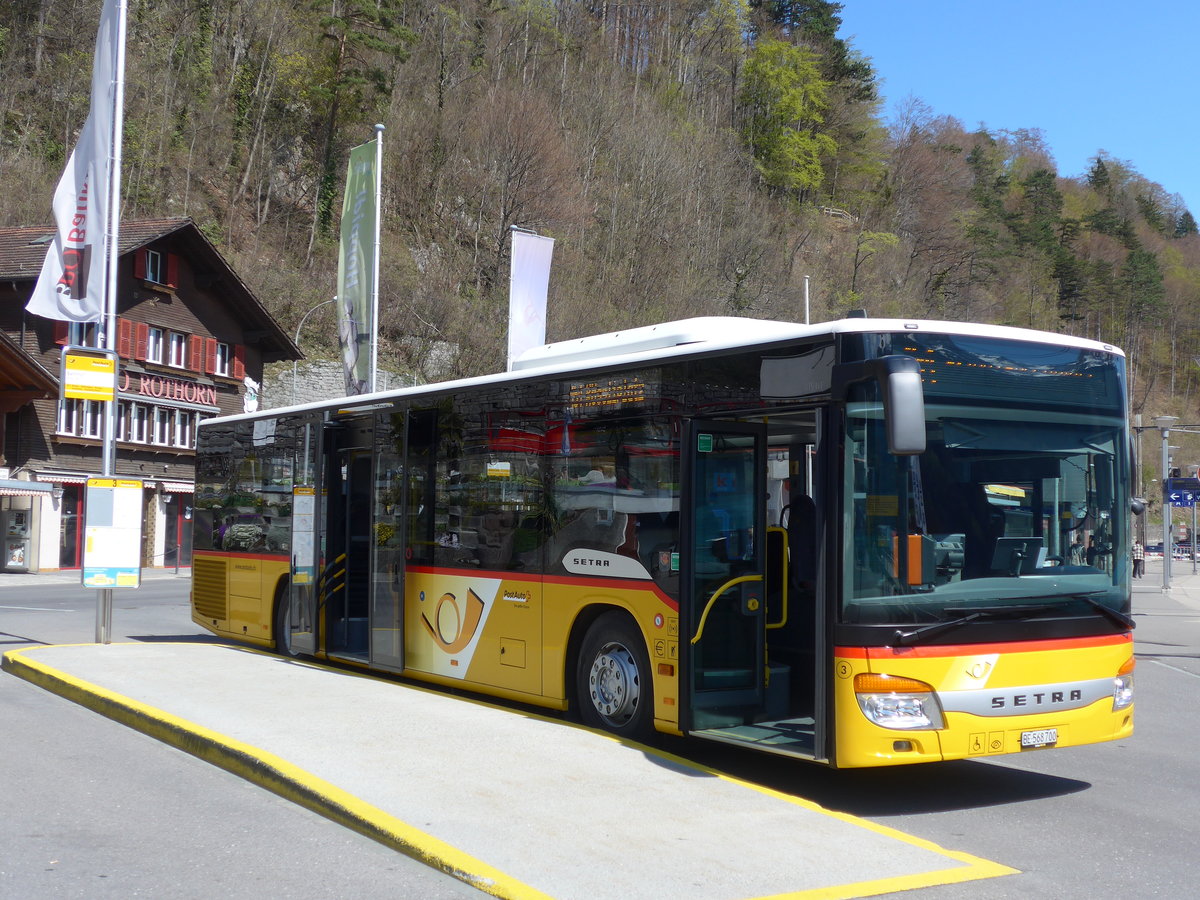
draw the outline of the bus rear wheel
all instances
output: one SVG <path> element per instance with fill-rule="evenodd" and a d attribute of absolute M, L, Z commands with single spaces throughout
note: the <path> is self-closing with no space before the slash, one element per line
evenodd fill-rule
<path fill-rule="evenodd" d="M 589 628 L 583 641 L 578 659 L 577 678 L 577 695 L 581 716 L 585 724 L 631 739 L 643 740 L 650 736 L 652 716 L 652 689 L 649 660 L 642 636 L 628 616 L 620 611 L 604 613 Z"/>

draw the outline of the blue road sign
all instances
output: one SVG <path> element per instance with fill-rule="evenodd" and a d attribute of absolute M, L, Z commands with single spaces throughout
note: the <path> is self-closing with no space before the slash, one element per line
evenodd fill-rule
<path fill-rule="evenodd" d="M 1193 477 L 1166 478 L 1165 485 L 1166 498 L 1171 507 L 1182 508 L 1190 508 L 1196 506 L 1196 497 L 1200 496 L 1200 479 Z"/>

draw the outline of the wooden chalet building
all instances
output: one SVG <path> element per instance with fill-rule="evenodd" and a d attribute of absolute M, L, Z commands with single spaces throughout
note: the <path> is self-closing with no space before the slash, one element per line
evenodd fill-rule
<path fill-rule="evenodd" d="M 117 301 L 119 366 L 115 475 L 144 479 L 143 567 L 190 565 L 190 527 L 196 426 L 204 418 L 256 410 L 264 363 L 301 359 L 300 350 L 190 218 L 172 218 L 121 223 Z M 0 227 L 0 388 L 0 536 L 5 537 L 4 571 L 45 571 L 80 567 L 86 477 L 102 473 L 102 402 L 62 399 L 59 390 L 60 357 L 64 345 L 94 346 L 97 326 L 54 321 L 27 312 L 25 307 L 42 268 L 50 227 Z"/>

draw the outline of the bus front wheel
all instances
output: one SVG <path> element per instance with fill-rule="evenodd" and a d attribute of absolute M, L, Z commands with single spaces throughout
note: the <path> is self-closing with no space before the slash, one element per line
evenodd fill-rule
<path fill-rule="evenodd" d="M 580 714 L 585 724 L 636 740 L 643 740 L 650 735 L 652 716 L 652 688 L 649 659 L 642 636 L 629 617 L 622 612 L 612 611 L 602 615 L 589 627 L 580 649 L 576 681 Z"/>

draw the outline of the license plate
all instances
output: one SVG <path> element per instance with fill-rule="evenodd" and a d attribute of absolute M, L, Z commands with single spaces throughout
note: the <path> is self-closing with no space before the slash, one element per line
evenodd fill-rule
<path fill-rule="evenodd" d="M 1057 728 L 1050 728 L 1040 730 L 1021 732 L 1021 745 L 1022 749 L 1032 749 L 1053 746 L 1057 743 L 1058 737 L 1058 733 Z"/>

